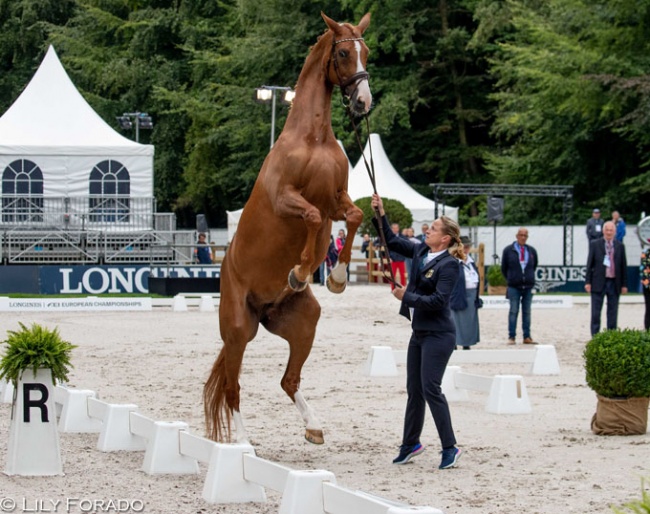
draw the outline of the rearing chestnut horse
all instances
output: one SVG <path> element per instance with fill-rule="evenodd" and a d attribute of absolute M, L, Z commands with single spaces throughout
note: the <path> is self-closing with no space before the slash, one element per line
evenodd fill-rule
<path fill-rule="evenodd" d="M 282 132 L 265 160 L 239 222 L 238 228 L 221 266 L 220 330 L 223 346 L 214 364 L 203 391 L 207 433 L 215 441 L 231 440 L 231 421 L 234 420 L 238 443 L 247 439 L 240 412 L 239 375 L 246 346 L 255 336 L 261 323 L 269 332 L 288 340 L 290 352 L 281 387 L 296 405 L 306 424 L 306 439 L 317 444 L 323 443 L 322 427 L 300 391 L 301 370 L 311 351 L 321 308 L 308 285 L 308 279 L 325 258 L 330 241 L 332 220 L 346 220 L 348 235 L 327 284 L 330 291 L 340 293 L 345 289 L 353 239 L 362 219 L 362 211 L 353 204 L 347 192 L 348 176 L 348 160 L 338 144 L 331 126 L 331 96 L 337 84 L 349 101 L 351 111 L 357 115 L 366 114 L 370 109 L 372 98 L 365 69 L 368 51 L 362 37 L 371 19 L 367 13 L 356 26 L 337 23 L 321 13 L 328 29 L 318 40 L 308 56 L 298 79 L 295 98 Z"/>

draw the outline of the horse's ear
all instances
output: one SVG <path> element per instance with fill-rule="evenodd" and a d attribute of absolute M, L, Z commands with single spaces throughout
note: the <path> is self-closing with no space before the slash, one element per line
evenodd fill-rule
<path fill-rule="evenodd" d="M 330 18 L 321 11 L 321 15 L 328 27 L 335 35 L 339 35 L 342 33 L 341 26 L 341 25 Z"/>
<path fill-rule="evenodd" d="M 371 16 L 370 11 L 363 16 L 358 25 L 358 28 L 362 34 L 363 34 L 369 25 L 370 23 Z"/>

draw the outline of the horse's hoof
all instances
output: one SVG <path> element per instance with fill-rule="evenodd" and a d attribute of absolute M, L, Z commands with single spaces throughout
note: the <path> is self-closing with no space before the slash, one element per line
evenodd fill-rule
<path fill-rule="evenodd" d="M 301 281 L 297 279 L 293 269 L 289 272 L 288 279 L 288 285 L 293 291 L 300 292 L 305 290 L 308 284 L 308 281 Z"/>
<path fill-rule="evenodd" d="M 306 429 L 305 437 L 308 442 L 315 444 L 324 444 L 324 439 L 322 430 Z"/>
<path fill-rule="evenodd" d="M 327 277 L 326 284 L 329 291 L 333 293 L 338 294 L 342 293 L 346 288 L 347 283 L 345 282 L 340 283 L 333 280 L 331 276 L 331 275 Z"/>

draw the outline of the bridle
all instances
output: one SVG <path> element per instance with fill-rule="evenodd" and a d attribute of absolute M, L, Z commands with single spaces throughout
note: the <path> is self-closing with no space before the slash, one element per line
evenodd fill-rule
<path fill-rule="evenodd" d="M 360 81 L 369 79 L 369 73 L 365 70 L 354 74 L 345 80 L 343 80 L 340 73 L 336 50 L 336 45 L 345 42 L 349 42 L 364 41 L 364 38 L 360 37 L 356 38 L 346 38 L 338 40 L 333 36 L 330 56 L 326 70 L 329 69 L 330 63 L 333 62 L 336 75 L 338 79 L 338 84 L 340 88 L 343 99 L 343 102 L 349 113 L 349 104 L 350 98 L 358 86 Z M 348 87 L 353 84 L 355 85 L 355 89 L 350 93 L 347 92 Z"/>
<path fill-rule="evenodd" d="M 367 162 L 363 149 L 358 128 L 350 108 L 350 98 L 362 80 L 369 79 L 369 74 L 366 70 L 356 73 L 347 79 L 343 80 L 340 73 L 336 50 L 336 45 L 343 42 L 349 42 L 364 41 L 363 37 L 338 39 L 333 37 L 331 51 L 326 70 L 329 70 L 330 64 L 333 61 L 335 72 L 337 76 L 342 96 L 342 101 L 353 127 L 358 145 L 360 149 L 375 195 L 377 192 L 376 183 L 370 138 L 368 140 L 370 155 L 370 162 Z M 384 278 L 393 284 L 397 284 L 392 268 L 386 240 L 382 228 L 382 219 L 377 208 L 374 212 L 379 228 L 378 233 L 381 242 L 380 255 L 380 265 L 382 269 Z M 368 116 L 364 114 L 368 135 L 370 135 Z M 355 85 L 355 89 L 349 94 L 346 89 L 353 84 Z M 384 259 L 387 259 L 388 267 L 384 266 Z M 389 276 L 385 276 L 388 270 Z"/>

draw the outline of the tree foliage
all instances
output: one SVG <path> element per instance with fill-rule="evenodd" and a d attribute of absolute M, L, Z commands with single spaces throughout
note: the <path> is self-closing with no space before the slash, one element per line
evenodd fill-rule
<path fill-rule="evenodd" d="M 320 10 L 339 21 L 357 22 L 365 12 L 372 12 L 372 24 L 364 36 L 371 51 L 368 66 L 374 103 L 369 120 L 370 130 L 380 134 L 391 161 L 408 183 L 425 196 L 432 197 L 431 184 L 440 182 L 575 185 L 575 218 L 586 218 L 593 207 L 619 210 L 629 220 L 635 220 L 650 200 L 650 132 L 649 128 L 650 56 L 650 0 L 356 0 L 325 0 L 318 5 L 306 0 L 238 0 L 14 0 L 0 3 L 0 107 L 5 111 L 28 82 L 50 44 L 55 47 L 69 75 L 93 108 L 117 129 L 115 117 L 125 112 L 148 112 L 154 119 L 154 130 L 140 132 L 142 142 L 155 144 L 155 193 L 160 211 L 176 211 L 181 226 L 193 226 L 195 213 L 206 213 L 211 226 L 224 226 L 226 210 L 239 209 L 247 199 L 269 147 L 271 107 L 252 102 L 254 89 L 262 85 L 294 86 L 310 47 L 325 29 Z M 559 222 L 562 216 L 561 206 L 531 198 L 508 198 L 504 222 Z M 354 133 L 336 93 L 333 99 L 333 128 L 353 162 L 361 156 Z M 485 198 L 445 198 L 461 208 L 461 223 L 473 222 L 485 216 Z M 276 137 L 286 120 L 287 107 L 276 107 Z"/>

